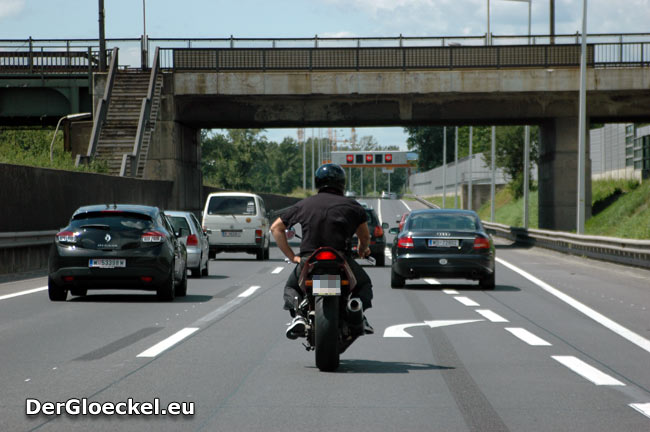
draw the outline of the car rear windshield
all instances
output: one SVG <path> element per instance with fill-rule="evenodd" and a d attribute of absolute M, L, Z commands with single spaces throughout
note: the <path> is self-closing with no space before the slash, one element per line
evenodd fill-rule
<path fill-rule="evenodd" d="M 409 230 L 415 231 L 420 230 L 440 230 L 463 231 L 475 231 L 479 229 L 477 218 L 471 215 L 455 214 L 432 214 L 427 214 L 412 215 L 409 221 Z"/>
<path fill-rule="evenodd" d="M 191 234 L 191 230 L 187 220 L 185 217 L 181 216 L 167 216 L 170 221 L 175 232 L 179 234 L 181 228 L 182 229 L 186 232 L 183 234 L 187 235 Z"/>
<path fill-rule="evenodd" d="M 209 202 L 208 211 L 208 215 L 256 215 L 256 207 L 254 198 L 250 197 L 224 196 L 219 196 L 217 197 L 212 197 Z"/>
<path fill-rule="evenodd" d="M 379 225 L 379 222 L 377 217 L 372 209 L 366 209 L 367 217 L 367 222 L 369 226 L 375 226 Z"/>
<path fill-rule="evenodd" d="M 108 228 L 112 230 L 144 230 L 153 228 L 154 224 L 150 216 L 144 214 L 138 213 L 115 211 L 102 211 L 98 212 L 91 212 L 74 215 L 70 225 L 73 228 L 95 228 L 104 229 Z"/>

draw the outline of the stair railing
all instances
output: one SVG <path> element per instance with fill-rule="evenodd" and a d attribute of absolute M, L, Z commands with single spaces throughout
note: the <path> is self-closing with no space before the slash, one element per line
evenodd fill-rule
<path fill-rule="evenodd" d="M 82 163 L 88 164 L 95 154 L 101 131 L 101 129 L 106 119 L 116 73 L 118 69 L 118 48 L 113 48 L 111 52 L 111 59 L 103 96 L 99 101 L 96 108 L 92 130 L 89 142 L 87 154 L 83 155 L 78 154 L 76 158 L 75 165 L 78 166 Z"/>
<path fill-rule="evenodd" d="M 142 100 L 139 120 L 132 152 L 123 155 L 120 171 L 120 176 L 127 176 L 127 166 L 130 166 L 128 175 L 132 177 L 136 177 L 140 159 L 143 140 L 148 128 L 150 121 L 151 109 L 155 91 L 157 78 L 160 69 L 159 54 L 159 48 L 156 46 L 150 77 L 147 95 Z"/>

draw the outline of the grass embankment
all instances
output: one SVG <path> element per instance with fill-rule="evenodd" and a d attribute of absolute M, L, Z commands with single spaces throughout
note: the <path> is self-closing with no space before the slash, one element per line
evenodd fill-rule
<path fill-rule="evenodd" d="M 622 180 L 600 180 L 592 182 L 592 217 L 585 222 L 585 234 L 614 237 L 643 239 L 650 239 L 650 180 L 640 184 L 636 181 Z M 515 200 L 509 188 L 505 188 L 496 193 L 495 200 L 496 207 L 495 216 L 495 222 L 510 226 L 523 227 L 523 198 Z M 529 199 L 529 228 L 538 228 L 538 191 L 531 191 Z M 490 203 L 488 202 L 481 206 L 478 212 L 482 220 L 490 221 Z M 433 197 L 427 200 L 442 207 L 442 197 Z M 453 206 L 453 196 L 451 201 L 447 199 L 448 207 Z"/>

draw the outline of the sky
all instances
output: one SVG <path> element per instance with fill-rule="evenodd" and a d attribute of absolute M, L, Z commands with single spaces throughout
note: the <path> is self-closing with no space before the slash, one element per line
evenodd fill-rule
<path fill-rule="evenodd" d="M 241 38 L 321 37 L 424 36 L 482 36 L 487 32 L 487 0 L 210 0 L 104 0 L 106 38 L 136 38 L 143 34 L 143 3 L 145 7 L 147 34 L 153 38 L 221 38 L 233 36 Z M 26 39 L 30 37 L 44 39 L 98 38 L 98 0 L 0 0 L 0 39 Z M 650 0 L 588 0 L 587 33 L 650 33 Z M 528 2 L 509 0 L 490 0 L 490 30 L 493 35 L 523 35 L 527 34 Z M 581 29 L 582 0 L 555 0 L 556 34 L 574 34 Z M 405 149 L 406 135 L 401 128 L 357 128 L 357 137 L 372 135 L 382 145 L 398 145 Z M 531 0 L 531 34 L 549 34 L 549 0 Z M 284 136 L 296 136 L 295 129 L 268 130 L 269 139 L 280 142 Z M 337 132 L 349 138 L 350 129 Z M 131 54 L 137 57 L 135 47 Z M 305 135 L 312 136 L 309 128 Z"/>

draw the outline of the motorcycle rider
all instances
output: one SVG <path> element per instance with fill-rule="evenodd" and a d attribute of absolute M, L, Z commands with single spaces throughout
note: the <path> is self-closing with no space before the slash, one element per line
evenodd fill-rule
<path fill-rule="evenodd" d="M 280 249 L 290 261 L 297 264 L 287 280 L 284 292 L 284 309 L 289 310 L 293 319 L 286 332 L 288 338 L 293 339 L 306 336 L 306 320 L 300 307 L 303 298 L 298 283 L 300 272 L 305 260 L 319 247 L 328 246 L 345 253 L 347 241 L 356 233 L 358 240 L 358 252 L 360 257 L 364 258 L 370 255 L 369 243 L 370 237 L 366 212 L 356 200 L 344 197 L 344 192 L 346 181 L 345 171 L 340 165 L 329 163 L 318 168 L 315 174 L 315 184 L 318 189 L 318 194 L 304 199 L 292 206 L 273 223 L 270 229 Z M 357 292 L 362 303 L 364 311 L 372 306 L 372 286 L 369 276 L 355 260 L 343 253 L 357 281 Z M 302 231 L 302 238 L 299 255 L 295 254 L 289 244 L 285 232 L 287 228 L 300 223 Z M 364 334 L 373 334 L 374 330 L 367 321 L 364 314 Z"/>

